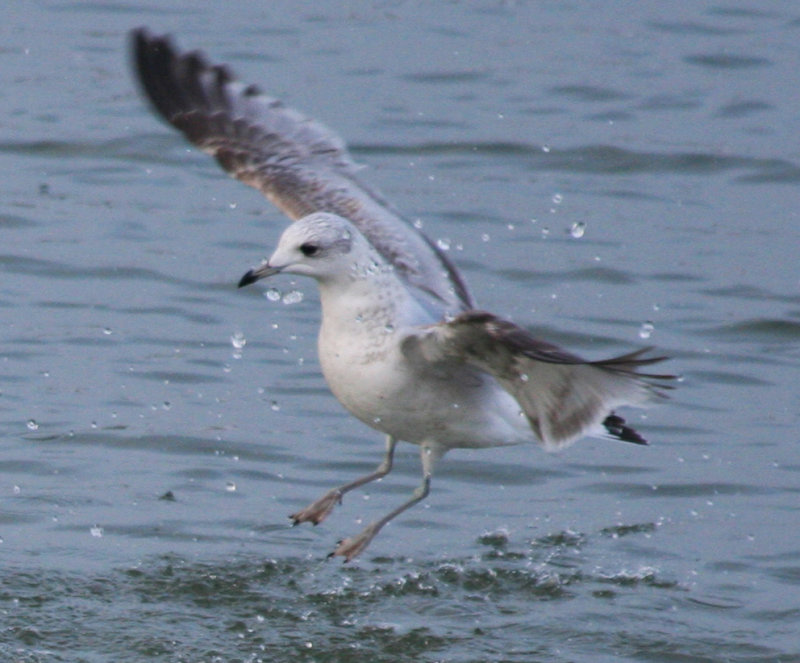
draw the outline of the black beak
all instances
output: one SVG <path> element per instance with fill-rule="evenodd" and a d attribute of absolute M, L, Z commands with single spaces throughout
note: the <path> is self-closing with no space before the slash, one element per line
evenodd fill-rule
<path fill-rule="evenodd" d="M 241 288 L 256 282 L 259 278 L 256 274 L 254 269 L 251 269 L 243 275 L 238 283 L 238 287 Z"/>
<path fill-rule="evenodd" d="M 273 275 L 278 273 L 283 269 L 280 267 L 274 267 L 265 262 L 261 265 L 251 269 L 243 275 L 238 284 L 239 288 L 249 285 L 259 280 Z"/>

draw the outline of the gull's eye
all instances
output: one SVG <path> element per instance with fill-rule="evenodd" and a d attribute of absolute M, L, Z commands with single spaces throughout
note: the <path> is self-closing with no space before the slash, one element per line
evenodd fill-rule
<path fill-rule="evenodd" d="M 305 242 L 299 247 L 302 254 L 307 257 L 311 257 L 315 255 L 319 252 L 319 245 L 309 242 Z"/>

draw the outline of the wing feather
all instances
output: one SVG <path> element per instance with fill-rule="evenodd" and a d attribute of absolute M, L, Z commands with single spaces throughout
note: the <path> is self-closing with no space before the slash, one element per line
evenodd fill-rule
<path fill-rule="evenodd" d="M 444 312 L 456 313 L 472 307 L 472 299 L 459 272 L 446 255 L 402 216 L 378 193 L 368 187 L 355 176 L 358 170 L 341 138 L 322 124 L 262 93 L 257 87 L 240 83 L 226 66 L 209 64 L 199 52 L 180 53 L 167 36 L 151 36 L 145 28 L 132 31 L 133 64 L 143 91 L 159 115 L 184 134 L 189 141 L 216 158 L 220 165 L 234 177 L 262 192 L 267 198 L 293 220 L 318 211 L 331 212 L 349 219 L 409 284 L 439 301 Z"/>

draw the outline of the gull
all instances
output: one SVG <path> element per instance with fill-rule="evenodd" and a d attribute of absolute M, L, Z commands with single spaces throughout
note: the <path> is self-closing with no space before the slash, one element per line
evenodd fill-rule
<path fill-rule="evenodd" d="M 374 471 L 335 488 L 290 517 L 294 523 L 321 523 L 350 491 L 389 474 L 398 440 L 419 445 L 423 480 L 406 501 L 356 534 L 341 541 L 330 555 L 349 561 L 361 553 L 388 522 L 428 496 L 435 463 L 453 448 L 487 448 L 536 441 L 546 450 L 558 450 L 589 434 L 644 445 L 647 440 L 614 411 L 621 406 L 643 406 L 664 396 L 674 376 L 641 371 L 645 367 L 665 360 L 645 348 L 608 359 L 589 361 L 537 338 L 517 324 L 476 307 L 461 275 L 445 254 L 374 191 L 361 182 L 343 141 L 328 128 L 237 80 L 226 66 L 210 65 L 199 52 L 179 53 L 168 36 L 154 36 L 142 27 L 132 32 L 133 64 L 143 90 L 157 112 L 196 145 L 213 156 L 234 177 L 258 189 L 294 221 L 283 232 L 270 258 L 243 274 L 240 288 L 280 273 L 311 277 L 318 283 L 322 313 L 318 341 L 319 364 L 332 393 L 347 410 L 366 425 L 385 434 L 385 455 Z"/>

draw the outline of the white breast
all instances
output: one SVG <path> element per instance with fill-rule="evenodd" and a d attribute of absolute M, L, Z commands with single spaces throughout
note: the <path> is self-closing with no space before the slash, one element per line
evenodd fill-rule
<path fill-rule="evenodd" d="M 515 400 L 490 376 L 460 362 L 420 362 L 404 356 L 402 342 L 406 335 L 419 330 L 419 326 L 436 322 L 390 271 L 371 279 L 346 282 L 346 288 L 340 284 L 319 282 L 323 313 L 318 342 L 320 362 L 324 376 L 332 392 L 345 408 L 364 423 L 402 440 L 415 443 L 435 441 L 446 447 L 479 447 L 518 443 L 531 440 L 533 435 Z"/>

